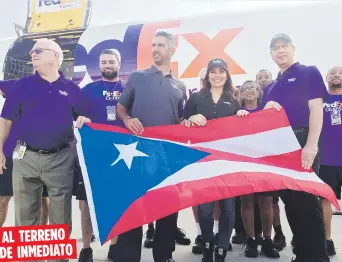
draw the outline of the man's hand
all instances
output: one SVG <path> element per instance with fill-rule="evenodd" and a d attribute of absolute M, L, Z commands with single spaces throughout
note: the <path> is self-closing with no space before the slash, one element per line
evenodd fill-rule
<path fill-rule="evenodd" d="M 138 118 L 128 118 L 123 121 L 125 125 L 126 128 L 134 134 L 137 135 L 141 135 L 144 130 L 144 128 L 142 124 L 139 120 Z"/>
<path fill-rule="evenodd" d="M 4 169 L 8 169 L 6 167 L 6 158 L 3 152 L 1 150 L 0 155 L 0 175 L 2 175 L 4 171 Z"/>
<path fill-rule="evenodd" d="M 265 105 L 264 109 L 274 108 L 279 111 L 281 110 L 282 106 L 278 103 L 274 101 L 270 101 Z"/>
<path fill-rule="evenodd" d="M 81 127 L 85 124 L 83 123 L 91 123 L 91 120 L 90 119 L 83 116 L 79 116 L 76 121 L 76 128 L 83 128 Z"/>
<path fill-rule="evenodd" d="M 195 124 L 199 126 L 205 126 L 207 123 L 207 121 L 205 117 L 201 114 L 199 114 L 191 116 L 188 120 L 190 121 L 191 125 L 194 125 Z"/>
<path fill-rule="evenodd" d="M 245 116 L 249 114 L 249 112 L 245 110 L 239 110 L 236 115 L 240 117 L 243 116 Z"/>
<path fill-rule="evenodd" d="M 303 149 L 302 152 L 301 157 L 302 167 L 305 169 L 310 169 L 312 166 L 315 158 L 318 152 L 318 148 L 317 144 L 309 144 L 307 143 Z"/>

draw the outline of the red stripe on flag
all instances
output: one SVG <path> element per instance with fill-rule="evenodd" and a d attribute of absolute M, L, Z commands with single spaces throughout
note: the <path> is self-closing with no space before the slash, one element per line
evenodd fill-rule
<path fill-rule="evenodd" d="M 271 191 L 287 189 L 306 192 L 323 197 L 329 201 L 338 208 L 338 204 L 334 192 L 327 184 L 308 181 L 302 181 L 272 173 L 254 172 L 237 172 L 232 174 L 227 174 L 212 178 L 193 181 L 189 181 L 147 192 L 144 196 L 140 198 L 131 205 L 115 225 L 108 236 L 107 241 L 116 236 L 129 230 L 154 221 L 183 209 L 203 203 L 214 201 L 221 199 L 259 192 Z"/>
<path fill-rule="evenodd" d="M 192 147 L 199 150 L 210 153 L 211 154 L 197 162 L 206 162 L 214 160 L 224 160 L 242 162 L 247 162 L 277 167 L 289 169 L 301 172 L 314 172 L 311 170 L 306 170 L 302 168 L 300 158 L 301 160 L 301 155 L 302 149 L 284 154 L 276 155 L 272 155 L 264 157 L 256 158 L 249 157 L 231 153 L 225 152 L 199 147 Z"/>
<path fill-rule="evenodd" d="M 212 120 L 210 120 L 205 128 L 196 126 L 189 128 L 182 125 L 164 126 L 146 127 L 141 137 L 153 138 L 172 141 L 182 143 L 186 143 L 190 140 L 192 144 L 206 142 L 235 137 L 255 134 L 276 129 L 290 126 L 290 125 L 284 110 L 278 111 L 274 109 L 267 109 L 252 114 L 245 117 L 240 117 L 234 116 Z M 101 124 L 90 123 L 89 126 L 96 130 L 124 133 L 125 134 L 131 134 L 127 129 Z"/>

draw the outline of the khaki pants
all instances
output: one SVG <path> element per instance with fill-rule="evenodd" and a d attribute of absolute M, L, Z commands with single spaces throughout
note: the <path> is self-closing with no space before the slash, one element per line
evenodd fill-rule
<path fill-rule="evenodd" d="M 49 209 L 49 224 L 68 224 L 70 235 L 72 228 L 71 218 L 72 212 L 72 195 L 75 155 L 70 146 L 56 153 L 43 155 L 29 150 L 26 150 L 23 160 L 13 160 L 13 189 L 15 209 L 15 222 L 16 226 L 23 226 L 38 225 L 40 221 L 41 204 L 43 184 L 47 186 L 50 202 Z"/>

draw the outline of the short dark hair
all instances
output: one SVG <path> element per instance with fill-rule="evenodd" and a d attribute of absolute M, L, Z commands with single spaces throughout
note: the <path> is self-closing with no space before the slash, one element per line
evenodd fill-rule
<path fill-rule="evenodd" d="M 103 50 L 100 54 L 100 56 L 105 55 L 103 54 L 114 55 L 116 57 L 119 63 L 121 62 L 121 60 L 119 56 L 119 53 L 116 49 L 115 51 L 110 49 L 107 49 Z"/>
<path fill-rule="evenodd" d="M 169 45 L 170 48 L 173 48 L 175 45 L 175 43 L 173 35 L 165 31 L 158 31 L 155 33 L 155 37 L 159 36 L 163 36 L 163 37 L 167 38 Z"/>
<path fill-rule="evenodd" d="M 257 75 L 261 72 L 268 72 L 270 75 L 272 79 L 272 74 L 269 70 L 265 69 L 262 69 L 258 71 L 256 75 L 256 79 L 257 77 Z"/>

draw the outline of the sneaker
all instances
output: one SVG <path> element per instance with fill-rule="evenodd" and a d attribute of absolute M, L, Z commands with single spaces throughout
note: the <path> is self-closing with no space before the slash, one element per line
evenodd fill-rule
<path fill-rule="evenodd" d="M 286 243 L 286 237 L 282 234 L 276 233 L 274 236 L 273 241 L 274 247 L 278 250 L 280 251 L 283 250 L 284 246 L 285 248 L 287 244 Z"/>
<path fill-rule="evenodd" d="M 147 248 L 152 248 L 153 246 L 154 237 L 155 233 L 155 229 L 153 227 L 149 227 L 145 234 L 146 235 L 144 243 L 144 247 Z"/>
<path fill-rule="evenodd" d="M 80 252 L 80 253 L 79 257 L 78 262 L 93 262 L 93 252 L 92 248 L 83 248 Z"/>
<path fill-rule="evenodd" d="M 254 258 L 258 257 L 258 251 L 257 247 L 258 247 L 255 239 L 253 238 L 247 238 L 246 242 L 245 243 L 246 247 L 245 252 L 245 256 L 250 258 Z"/>
<path fill-rule="evenodd" d="M 232 243 L 235 244 L 241 244 L 245 242 L 246 240 L 246 236 L 247 235 L 243 234 L 238 233 L 240 234 L 235 234 L 232 238 Z"/>
<path fill-rule="evenodd" d="M 204 243 L 203 239 L 201 235 L 198 235 L 195 240 L 195 242 L 192 248 L 192 253 L 195 254 L 203 254 L 204 244 Z"/>
<path fill-rule="evenodd" d="M 115 253 L 115 252 L 117 245 L 113 244 L 115 245 L 110 245 L 107 256 L 107 259 L 110 260 L 114 261 Z"/>
<path fill-rule="evenodd" d="M 224 262 L 226 257 L 227 251 L 227 250 L 222 248 L 216 247 L 215 250 L 215 262 Z"/>
<path fill-rule="evenodd" d="M 185 231 L 180 228 L 177 228 L 176 243 L 180 245 L 186 245 L 186 246 L 191 244 L 191 240 L 190 239 L 186 237 Z"/>
<path fill-rule="evenodd" d="M 278 258 L 280 257 L 279 252 L 278 250 L 274 248 L 273 243 L 271 238 L 265 238 L 263 241 L 261 250 L 267 257 L 272 258 Z"/>
<path fill-rule="evenodd" d="M 263 239 L 262 234 L 257 234 L 255 238 L 257 245 L 262 245 L 263 241 Z"/>
<path fill-rule="evenodd" d="M 213 259 L 214 247 L 213 243 L 206 242 L 205 244 L 204 242 L 204 248 L 203 253 L 202 262 L 213 262 Z"/>
<path fill-rule="evenodd" d="M 331 256 L 336 255 L 336 251 L 334 246 L 334 242 L 331 240 L 326 240 L 326 244 L 327 250 L 328 255 Z"/>

